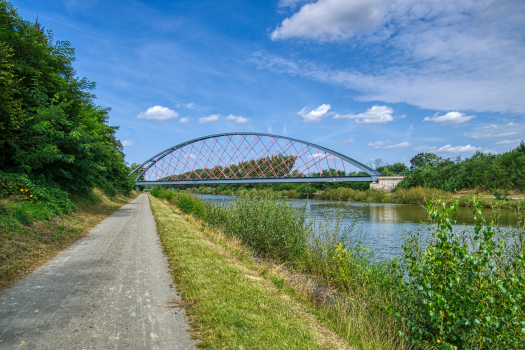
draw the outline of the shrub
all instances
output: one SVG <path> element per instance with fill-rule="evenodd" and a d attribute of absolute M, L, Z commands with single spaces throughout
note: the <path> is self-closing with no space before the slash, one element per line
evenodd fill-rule
<path fill-rule="evenodd" d="M 525 257 L 523 249 L 516 254 L 508 254 L 508 242 L 498 237 L 492 224 L 486 224 L 485 219 L 481 216 L 482 206 L 480 202 L 475 203 L 476 208 L 475 213 L 478 219 L 472 236 L 467 237 L 454 232 L 452 227 L 458 203 L 449 206 L 441 202 L 429 201 L 428 212 L 431 218 L 437 224 L 437 229 L 427 247 L 423 250 L 417 237 L 409 235 L 403 248 L 404 252 L 399 263 L 394 260 L 393 267 L 398 273 L 400 283 L 396 291 L 399 306 L 393 308 L 393 312 L 406 327 L 407 331 L 405 335 L 414 345 L 423 346 L 432 345 L 441 349 L 523 349 L 525 342 L 525 302 L 524 298 L 525 282 Z"/>
<path fill-rule="evenodd" d="M 178 197 L 177 201 L 177 205 L 180 210 L 184 213 L 189 215 L 192 211 L 194 206 L 194 202 L 193 198 L 189 195 L 183 194 Z"/>

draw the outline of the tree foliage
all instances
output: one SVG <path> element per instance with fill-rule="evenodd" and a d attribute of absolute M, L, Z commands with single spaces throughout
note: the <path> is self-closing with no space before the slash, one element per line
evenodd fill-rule
<path fill-rule="evenodd" d="M 108 125 L 108 109 L 94 105 L 95 96 L 91 92 L 96 85 L 84 78 L 78 78 L 72 65 L 75 59 L 75 52 L 68 41 L 54 41 L 52 32 L 44 30 L 38 21 L 33 23 L 22 19 L 8 2 L 0 0 L 0 121 L 0 170 L 7 172 L 26 173 L 32 180 L 45 184 L 57 184 L 67 192 L 86 193 L 96 186 L 102 188 L 111 195 L 121 192 L 129 192 L 133 185 L 123 160 L 122 145 L 114 136 L 118 128 Z"/>
<path fill-rule="evenodd" d="M 449 159 L 443 159 L 436 163 L 425 163 L 414 168 L 397 186 L 399 188 L 406 188 L 419 186 L 430 188 L 436 188 L 449 191 L 453 191 L 468 188 L 479 188 L 489 190 L 501 189 L 508 190 L 513 189 L 523 191 L 525 190 L 525 143 L 521 141 L 521 144 L 514 149 L 508 152 L 497 154 L 487 154 L 480 152 L 475 153 L 471 158 L 467 158 L 462 161 L 459 159 L 455 162 Z M 437 158 L 427 158 L 435 160 Z"/>

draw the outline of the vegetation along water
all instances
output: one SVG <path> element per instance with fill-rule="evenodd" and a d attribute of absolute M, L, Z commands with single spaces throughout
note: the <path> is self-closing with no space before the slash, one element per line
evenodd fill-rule
<path fill-rule="evenodd" d="M 426 209 L 431 222 L 425 227 L 426 235 L 422 235 L 422 229 L 408 231 L 404 234 L 402 249 L 399 255 L 393 258 L 379 258 L 365 245 L 357 218 L 343 228 L 337 214 L 324 220 L 309 220 L 306 206 L 296 207 L 282 199 L 260 196 L 242 196 L 225 205 L 216 205 L 202 200 L 187 192 L 168 191 L 157 185 L 150 194 L 174 203 L 183 212 L 195 216 L 210 226 L 242 241 L 261 256 L 285 264 L 295 271 L 313 276 L 337 291 L 327 303 L 333 306 L 334 329 L 346 329 L 346 338 L 364 348 L 405 348 L 474 349 L 523 349 L 525 345 L 525 303 L 522 296 L 525 286 L 525 232 L 522 207 L 516 207 L 516 225 L 501 226 L 497 210 L 490 221 L 485 220 L 481 203 L 474 198 L 472 213 L 475 218 L 475 225 L 460 227 L 454 225 L 458 209 L 457 203 L 448 204 L 438 200 L 430 200 Z M 373 344 L 365 339 L 382 339 Z"/>

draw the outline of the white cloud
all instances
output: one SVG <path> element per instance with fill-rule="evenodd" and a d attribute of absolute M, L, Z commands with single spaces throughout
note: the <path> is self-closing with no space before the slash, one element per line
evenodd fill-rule
<path fill-rule="evenodd" d="M 408 142 L 403 142 L 398 144 L 392 145 L 382 147 L 386 149 L 398 148 L 402 148 L 411 146 L 412 145 Z"/>
<path fill-rule="evenodd" d="M 482 127 L 477 127 L 473 133 L 469 134 L 465 132 L 465 136 L 478 139 L 489 139 L 506 138 L 516 136 L 520 134 L 523 129 L 522 126 L 511 122 L 507 124 L 501 125 L 493 124 Z M 507 131 L 511 129 L 513 131 Z"/>
<path fill-rule="evenodd" d="M 140 114 L 135 117 L 138 119 L 143 119 L 161 121 L 165 121 L 176 118 L 178 115 L 178 113 L 166 107 L 161 106 L 157 105 L 147 109 L 145 112 L 141 112 Z"/>
<path fill-rule="evenodd" d="M 521 140 L 519 139 L 515 139 L 517 140 L 505 140 L 494 143 L 496 145 L 516 145 L 516 146 L 520 144 Z"/>
<path fill-rule="evenodd" d="M 180 103 L 175 106 L 177 107 L 183 107 L 189 109 L 191 109 L 196 105 L 192 102 L 185 104 Z"/>
<path fill-rule="evenodd" d="M 121 142 L 122 146 L 124 147 L 128 147 L 133 145 L 135 143 L 131 140 L 125 140 Z"/>
<path fill-rule="evenodd" d="M 235 116 L 231 114 L 227 117 L 228 122 L 229 121 L 231 121 L 235 123 L 236 124 L 243 124 L 248 122 L 249 120 L 250 119 L 240 116 Z"/>
<path fill-rule="evenodd" d="M 450 112 L 446 114 L 441 116 L 437 113 L 432 117 L 426 117 L 422 120 L 425 121 L 431 121 L 439 123 L 448 124 L 459 124 L 464 123 L 474 118 L 476 118 L 476 116 L 472 115 L 468 116 L 463 113 L 457 112 Z"/>
<path fill-rule="evenodd" d="M 282 134 L 284 136 L 285 136 L 289 135 L 289 132 L 286 125 L 283 127 Z"/>
<path fill-rule="evenodd" d="M 316 158 L 327 157 L 328 155 L 324 153 L 317 153 L 312 155 L 311 155 L 307 158 Z"/>
<path fill-rule="evenodd" d="M 342 142 L 344 144 L 354 144 L 355 142 L 356 141 L 352 138 L 350 138 Z"/>
<path fill-rule="evenodd" d="M 202 117 L 198 119 L 198 123 L 203 124 L 203 123 L 214 122 L 218 121 L 220 116 L 218 115 L 220 114 L 213 114 L 207 117 Z"/>
<path fill-rule="evenodd" d="M 364 60 L 361 65 L 358 60 L 347 69 L 337 69 L 324 62 L 297 60 L 293 61 L 280 57 L 256 53 L 250 58 L 258 67 L 344 87 L 360 92 L 357 98 L 363 101 L 383 101 L 387 103 L 407 103 L 423 108 L 439 110 L 472 110 L 476 112 L 498 112 L 523 114 L 525 110 L 525 100 L 523 96 L 523 84 L 525 77 L 525 45 L 523 39 L 525 35 L 525 0 L 427 0 L 388 0 L 391 4 L 382 24 L 370 35 L 364 33 L 351 39 L 349 46 L 357 51 L 373 52 L 374 57 L 389 57 L 384 60 Z M 330 2 L 326 0 L 304 6 L 272 33 L 274 39 L 304 35 L 321 40 L 340 38 L 350 35 L 351 31 L 345 30 L 347 24 L 322 15 L 317 18 L 308 17 L 307 8 L 313 13 Z M 361 1 L 346 1 L 350 6 Z M 311 34 L 306 33 L 307 28 Z"/>
<path fill-rule="evenodd" d="M 307 107 L 305 107 L 300 111 L 296 113 L 302 117 L 304 122 L 308 123 L 313 122 L 319 122 L 322 118 L 326 116 L 331 107 L 329 104 L 322 104 L 322 105 L 317 108 L 317 109 L 310 111 L 308 111 Z"/>
<path fill-rule="evenodd" d="M 382 141 L 370 142 L 367 143 L 369 147 L 370 146 L 376 148 L 381 148 L 381 146 L 383 146 L 387 145 L 391 143 L 391 141 L 387 140 L 386 141 Z"/>
<path fill-rule="evenodd" d="M 414 147 L 415 152 L 432 151 L 436 151 L 437 149 L 437 147 L 435 146 L 428 146 L 423 145 Z"/>
<path fill-rule="evenodd" d="M 185 158 L 194 159 L 197 157 L 193 154 L 184 154 L 182 157 Z"/>
<path fill-rule="evenodd" d="M 482 149 L 481 147 L 475 147 L 468 144 L 465 146 L 454 146 L 454 147 L 449 144 L 442 147 L 441 147 L 435 151 L 438 153 L 469 153 L 478 151 Z"/>
<path fill-rule="evenodd" d="M 392 108 L 385 106 L 379 106 L 375 105 L 364 112 L 356 115 L 352 114 L 343 115 L 337 114 L 333 117 L 336 119 L 354 119 L 356 123 L 361 124 L 381 124 L 393 121 L 394 119 L 392 115 L 394 111 Z"/>
<path fill-rule="evenodd" d="M 189 117 L 184 117 L 180 119 L 179 122 L 182 123 L 187 123 L 191 120 L 190 119 Z"/>
<path fill-rule="evenodd" d="M 381 23 L 387 12 L 388 8 L 386 1 L 380 0 L 319 0 L 319 1 L 302 6 L 300 10 L 289 18 L 287 18 L 272 32 L 271 36 L 272 40 L 295 38 L 303 38 L 324 41 L 342 40 L 351 37 L 357 32 L 372 29 Z M 285 3 L 296 4 L 297 1 L 292 2 L 284 0 Z"/>

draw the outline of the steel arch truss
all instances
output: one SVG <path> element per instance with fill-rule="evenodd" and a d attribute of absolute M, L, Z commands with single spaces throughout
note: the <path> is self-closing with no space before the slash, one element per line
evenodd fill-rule
<path fill-rule="evenodd" d="M 132 171 L 137 174 L 136 185 L 169 184 L 222 184 L 233 183 L 322 182 L 375 181 L 380 174 L 363 164 L 341 154 L 311 143 L 276 135 L 257 133 L 225 133 L 193 139 L 170 148 L 154 156 Z M 362 172 L 358 177 L 356 170 Z"/>

